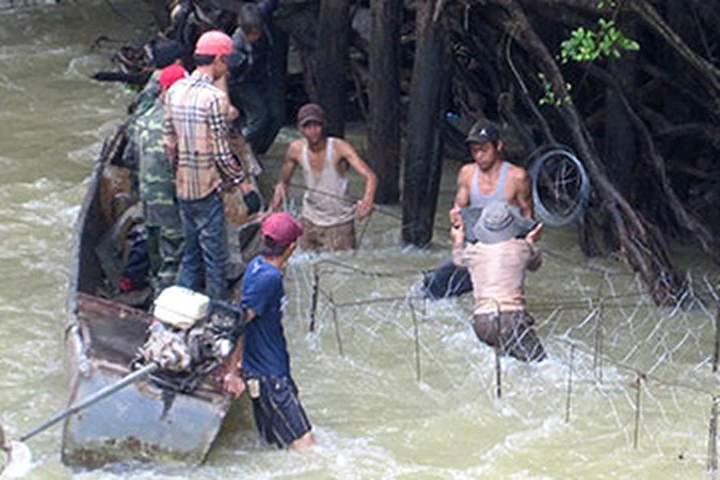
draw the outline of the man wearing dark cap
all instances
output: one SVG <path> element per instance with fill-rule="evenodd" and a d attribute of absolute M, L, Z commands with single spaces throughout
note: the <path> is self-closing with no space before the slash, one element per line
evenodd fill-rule
<path fill-rule="evenodd" d="M 474 162 L 463 166 L 459 173 L 457 183 L 457 191 L 453 208 L 450 212 L 451 222 L 455 223 L 458 217 L 460 209 L 467 206 L 478 207 L 483 207 L 492 201 L 502 200 L 520 207 L 523 216 L 529 219 L 534 217 L 530 178 L 525 169 L 502 160 L 503 142 L 500 138 L 499 130 L 495 124 L 485 118 L 475 123 L 469 131 L 466 141 L 469 147 Z"/>
<path fill-rule="evenodd" d="M 251 398 L 256 425 L 262 437 L 269 443 L 282 448 L 289 446 L 298 451 L 305 451 L 314 444 L 310 423 L 298 397 L 298 391 L 290 373 L 290 361 L 283 329 L 282 319 L 285 294 L 283 284 L 283 268 L 296 248 L 296 242 L 303 232 L 303 226 L 286 212 L 272 214 L 262 223 L 263 251 L 248 266 L 242 282 L 242 305 L 248 313 L 249 322 L 245 329 L 243 345 L 233 353 L 224 382 L 226 390 L 236 395 L 246 390 Z M 242 380 L 239 374 L 237 361 L 241 357 Z"/>
<path fill-rule="evenodd" d="M 300 246 L 303 250 L 326 249 L 332 251 L 345 250 L 355 248 L 354 220 L 366 218 L 372 210 L 377 183 L 376 175 L 348 142 L 339 138 L 325 136 L 325 115 L 323 110 L 318 104 L 306 104 L 298 111 L 297 124 L 303 138 L 293 141 L 288 147 L 275 191 L 272 205 L 274 209 L 278 209 L 286 195 L 286 188 L 289 184 L 296 166 L 301 166 L 307 190 L 304 196 L 302 211 L 302 221 L 306 232 L 301 239 Z M 348 180 L 347 175 L 351 166 L 365 181 L 365 188 L 363 198 L 354 204 L 346 195 Z"/>
<path fill-rule="evenodd" d="M 494 200 L 485 205 L 479 218 L 474 224 L 465 225 L 461 217 L 450 231 L 453 242 L 453 263 L 468 268 L 472 279 L 474 302 L 474 329 L 479 340 L 522 361 L 541 361 L 547 356 L 532 325 L 536 322 L 526 310 L 524 285 L 526 270 L 536 271 L 542 263 L 541 252 L 535 246 L 543 226 L 521 215 L 518 208 L 501 200 Z"/>

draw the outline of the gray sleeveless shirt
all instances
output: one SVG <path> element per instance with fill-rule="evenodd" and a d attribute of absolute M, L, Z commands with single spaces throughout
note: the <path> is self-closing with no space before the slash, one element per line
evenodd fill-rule
<path fill-rule="evenodd" d="M 328 136 L 323 167 L 320 172 L 314 172 L 311 167 L 309 159 L 307 142 L 303 147 L 302 154 L 302 165 L 305 182 L 307 189 L 303 201 L 302 216 L 314 224 L 323 227 L 339 225 L 353 220 L 355 215 L 354 203 L 345 197 L 348 183 L 347 177 L 340 175 L 333 161 L 334 151 L 333 138 Z"/>
<path fill-rule="evenodd" d="M 500 201 L 504 200 L 503 193 L 509 167 L 510 163 L 503 161 L 502 164 L 497 186 L 491 194 L 487 195 L 482 194 L 479 188 L 479 168 L 476 164 L 473 176 L 470 194 L 470 207 L 484 207 L 492 201 Z"/>

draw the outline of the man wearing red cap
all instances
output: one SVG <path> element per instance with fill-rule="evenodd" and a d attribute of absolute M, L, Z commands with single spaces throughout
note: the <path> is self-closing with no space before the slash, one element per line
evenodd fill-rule
<path fill-rule="evenodd" d="M 324 132 L 325 116 L 323 109 L 318 104 L 306 104 L 298 111 L 297 122 L 300 132 L 304 138 L 293 141 L 288 147 L 273 198 L 273 208 L 277 209 L 285 197 L 285 190 L 289 184 L 296 166 L 300 165 L 303 171 L 307 190 L 304 197 L 302 211 L 302 221 L 306 231 L 299 246 L 304 250 L 311 250 L 323 248 L 331 251 L 353 249 L 355 245 L 354 221 L 355 217 L 361 220 L 369 215 L 372 211 L 377 181 L 376 175 L 348 142 L 339 138 L 327 137 Z M 351 166 L 365 181 L 365 190 L 362 199 L 354 203 L 345 197 L 348 184 L 347 174 Z"/>
<path fill-rule="evenodd" d="M 175 193 L 174 176 L 167 159 L 163 145 L 164 103 L 168 90 L 173 84 L 188 74 L 181 65 L 169 65 L 159 72 L 158 79 L 161 90 L 154 103 L 143 113 L 136 118 L 128 133 L 128 144 L 124 155 L 132 155 L 139 160 L 139 187 L 148 237 L 148 252 L 154 277 L 154 286 L 156 293 L 174 283 L 182 254 L 182 227 Z M 133 288 L 125 279 L 121 284 L 121 288 Z"/>
<path fill-rule="evenodd" d="M 226 93 L 212 83 L 227 74 L 227 60 L 232 50 L 232 41 L 229 36 L 217 30 L 204 33 L 197 41 L 194 58 L 197 67 L 190 77 L 177 82 L 168 92 L 166 103 L 165 144 L 169 158 L 176 171 L 176 189 L 182 219 L 185 242 L 184 252 L 176 284 L 198 291 L 204 275 L 206 294 L 212 298 L 223 299 L 227 296 L 226 266 L 228 257 L 224 209 L 219 193 L 223 180 L 239 183 L 245 179 L 244 171 L 231 154 L 227 134 L 228 128 L 227 123 L 229 104 Z"/>
<path fill-rule="evenodd" d="M 305 451 L 314 444 L 310 423 L 298 397 L 298 390 L 290 374 L 290 361 L 281 320 L 285 296 L 283 284 L 283 268 L 296 248 L 296 242 L 303 232 L 303 226 L 286 212 L 272 214 L 262 223 L 263 252 L 248 264 L 242 283 L 242 304 L 248 313 L 249 322 L 245 329 L 242 349 L 237 348 L 230 361 L 231 369 L 224 377 L 225 389 L 239 396 L 246 388 L 252 401 L 255 420 L 259 432 L 266 441 L 279 447 L 291 446 L 298 451 Z M 241 381 L 236 366 L 242 354 L 242 370 L 245 384 Z"/>

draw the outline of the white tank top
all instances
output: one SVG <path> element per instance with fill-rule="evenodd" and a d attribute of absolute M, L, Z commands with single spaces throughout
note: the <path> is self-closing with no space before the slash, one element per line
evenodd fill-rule
<path fill-rule="evenodd" d="M 348 179 L 338 173 L 337 168 L 333 161 L 334 153 L 333 137 L 328 137 L 322 171 L 318 172 L 312 170 L 309 159 L 307 142 L 303 147 L 302 154 L 302 164 L 305 183 L 308 190 L 304 195 L 302 216 L 314 224 L 323 227 L 339 225 L 353 220 L 355 215 L 355 207 L 353 202 L 346 198 Z"/>

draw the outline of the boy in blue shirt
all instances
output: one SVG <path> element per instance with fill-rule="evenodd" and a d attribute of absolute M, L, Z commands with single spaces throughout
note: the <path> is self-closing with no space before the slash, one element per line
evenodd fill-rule
<path fill-rule="evenodd" d="M 296 241 L 302 234 L 303 226 L 286 212 L 272 214 L 263 222 L 262 231 L 264 244 L 262 254 L 253 259 L 246 269 L 242 285 L 242 304 L 247 310 L 249 322 L 245 329 L 242 352 L 242 367 L 244 384 L 238 375 L 232 371 L 225 376 L 224 381 L 226 390 L 237 395 L 241 394 L 246 387 L 252 402 L 255 421 L 261 436 L 269 443 L 282 447 L 291 446 L 297 451 L 304 451 L 310 448 L 314 443 L 310 424 L 298 397 L 298 390 L 290 374 L 290 361 L 281 320 L 285 296 L 282 269 L 296 248 Z"/>

